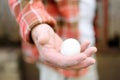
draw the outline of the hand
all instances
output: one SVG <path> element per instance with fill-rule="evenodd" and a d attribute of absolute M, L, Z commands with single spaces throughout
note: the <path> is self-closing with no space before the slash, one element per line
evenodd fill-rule
<path fill-rule="evenodd" d="M 85 42 L 81 44 L 82 51 L 81 51 L 80 55 L 74 56 L 65 56 L 60 53 L 60 48 L 62 43 L 62 39 L 57 35 L 49 25 L 45 24 L 39 24 L 41 25 L 37 25 L 34 29 L 33 27 L 32 34 L 32 38 L 35 43 L 35 44 L 37 48 L 40 53 L 40 60 L 44 63 L 51 66 L 56 67 L 62 68 L 65 69 L 80 69 L 85 68 L 95 63 L 95 58 L 94 60 L 91 56 L 98 50 L 94 47 L 91 47 L 87 48 L 89 44 L 89 42 Z"/>

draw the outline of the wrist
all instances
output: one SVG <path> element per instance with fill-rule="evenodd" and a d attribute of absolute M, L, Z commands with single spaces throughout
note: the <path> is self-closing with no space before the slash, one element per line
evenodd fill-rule
<path fill-rule="evenodd" d="M 50 34 L 52 33 L 53 29 L 47 24 L 40 24 L 38 25 L 32 29 L 31 34 L 33 42 L 39 44 L 44 44 L 48 42 L 50 38 Z"/>

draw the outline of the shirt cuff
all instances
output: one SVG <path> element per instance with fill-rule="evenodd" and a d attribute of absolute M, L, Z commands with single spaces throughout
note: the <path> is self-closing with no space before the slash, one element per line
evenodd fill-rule
<path fill-rule="evenodd" d="M 38 1 L 36 2 L 27 4 L 24 8 L 20 14 L 17 19 L 20 26 L 20 29 L 21 35 L 24 41 L 31 43 L 33 43 L 31 36 L 31 31 L 36 25 L 44 23 L 48 24 L 52 27 L 54 28 L 54 27 L 56 23 L 54 19 L 47 13 L 42 4 L 40 1 Z"/>

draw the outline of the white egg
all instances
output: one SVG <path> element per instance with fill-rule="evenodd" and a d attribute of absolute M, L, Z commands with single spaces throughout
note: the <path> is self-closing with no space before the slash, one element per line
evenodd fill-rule
<path fill-rule="evenodd" d="M 66 56 L 69 56 L 76 55 L 80 54 L 81 47 L 79 42 L 75 39 L 73 38 L 68 38 L 70 39 L 65 39 L 67 40 L 63 41 L 61 48 L 61 53 Z"/>

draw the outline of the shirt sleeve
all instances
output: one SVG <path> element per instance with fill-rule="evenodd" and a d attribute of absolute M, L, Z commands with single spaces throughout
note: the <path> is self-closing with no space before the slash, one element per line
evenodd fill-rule
<path fill-rule="evenodd" d="M 31 35 L 31 31 L 35 26 L 39 24 L 46 23 L 50 25 L 52 27 L 54 27 L 56 23 L 54 19 L 47 13 L 41 0 L 9 0 L 9 4 L 11 11 L 14 15 L 20 27 L 20 31 L 22 39 L 27 42 L 32 43 Z"/>

